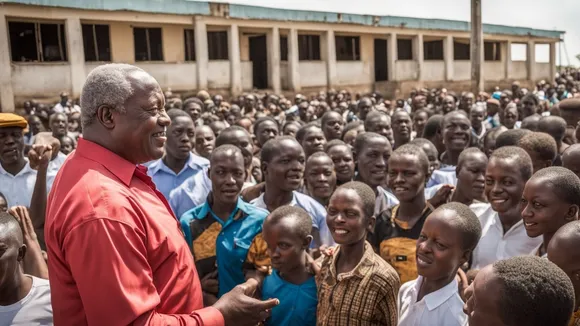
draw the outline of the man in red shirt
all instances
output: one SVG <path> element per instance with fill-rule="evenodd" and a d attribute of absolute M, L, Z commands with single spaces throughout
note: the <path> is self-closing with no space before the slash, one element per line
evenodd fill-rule
<path fill-rule="evenodd" d="M 49 260 L 49 271 L 55 325 L 200 325 L 211 326 L 234 325 L 253 325 L 266 318 L 278 300 L 259 301 L 250 297 L 256 289 L 257 281 L 250 280 L 224 295 L 214 306 L 203 308 L 201 286 L 193 260 L 179 225 L 163 195 L 157 190 L 141 164 L 162 157 L 170 120 L 164 109 L 165 102 L 162 90 L 153 77 L 137 67 L 121 64 L 99 66 L 88 75 L 81 97 L 83 138 L 79 140 L 77 150 L 71 154 L 56 177 L 48 202 L 45 231 Z"/>

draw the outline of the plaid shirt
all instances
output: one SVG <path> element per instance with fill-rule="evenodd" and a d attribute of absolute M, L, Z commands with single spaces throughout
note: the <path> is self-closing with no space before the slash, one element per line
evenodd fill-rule
<path fill-rule="evenodd" d="M 336 261 L 340 251 L 340 246 L 331 256 L 323 257 L 320 274 L 316 277 L 316 281 L 318 289 L 317 326 L 352 326 L 397 325 L 398 314 L 397 309 L 397 297 L 400 284 L 399 278 L 395 270 L 379 256 L 375 254 L 371 245 L 366 242 L 365 252 L 360 262 L 352 271 L 336 275 Z"/>

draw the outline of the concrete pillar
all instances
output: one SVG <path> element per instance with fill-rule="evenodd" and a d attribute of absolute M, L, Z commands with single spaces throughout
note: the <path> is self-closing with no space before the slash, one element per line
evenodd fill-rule
<path fill-rule="evenodd" d="M 454 78 L 454 50 L 453 43 L 454 41 L 453 36 L 449 35 L 445 38 L 444 43 L 444 51 L 445 73 L 445 77 L 447 81 L 452 81 Z"/>
<path fill-rule="evenodd" d="M 199 90 L 203 90 L 207 89 L 208 85 L 208 52 L 207 31 L 205 23 L 200 16 L 196 16 L 194 25 L 196 56 L 197 78 L 197 87 Z"/>
<path fill-rule="evenodd" d="M 327 72 L 327 88 L 330 89 L 337 78 L 337 72 L 336 51 L 335 38 L 335 34 L 333 30 L 328 30 L 326 34 L 326 49 L 327 53 L 326 58 L 327 58 L 326 62 Z"/>
<path fill-rule="evenodd" d="M 414 43 L 415 43 L 413 47 L 414 54 L 414 58 L 417 62 L 417 80 L 420 81 L 423 79 L 422 72 L 423 68 L 424 56 L 424 51 L 423 36 L 422 34 L 418 34 L 414 39 Z"/>
<path fill-rule="evenodd" d="M 536 64 L 535 63 L 536 59 L 535 58 L 535 42 L 530 40 L 527 44 L 527 79 L 535 82 L 535 68 Z"/>
<path fill-rule="evenodd" d="M 228 30 L 229 50 L 230 72 L 231 82 L 230 80 L 231 94 L 234 96 L 238 95 L 242 93 L 241 63 L 240 54 L 239 31 L 237 24 L 232 24 Z"/>
<path fill-rule="evenodd" d="M 67 49 L 71 73 L 71 86 L 72 84 L 71 96 L 74 98 L 80 97 L 81 93 L 86 77 L 85 68 L 83 37 L 80 19 L 77 16 L 72 18 L 67 18 L 65 26 L 67 39 Z"/>
<path fill-rule="evenodd" d="M 397 80 L 396 65 L 398 58 L 397 35 L 396 33 L 391 33 L 389 34 L 387 50 L 388 49 L 387 57 L 388 67 L 387 66 L 388 74 L 388 80 L 393 81 Z"/>
<path fill-rule="evenodd" d="M 11 78 L 11 66 L 9 48 L 10 50 L 6 18 L 4 14 L 0 14 L 0 112 L 14 112 L 15 108 L 14 97 Z"/>
<path fill-rule="evenodd" d="M 271 31 L 267 33 L 267 37 L 268 65 L 269 86 L 273 91 L 274 93 L 279 94 L 281 90 L 280 57 L 280 39 L 279 28 L 274 26 Z"/>
<path fill-rule="evenodd" d="M 300 84 L 299 67 L 298 39 L 298 32 L 295 28 L 291 28 L 288 37 L 288 71 L 289 85 L 290 89 L 296 92 L 301 90 Z"/>
<path fill-rule="evenodd" d="M 554 81 L 556 73 L 556 43 L 552 41 L 549 45 L 550 47 L 549 51 L 550 55 L 549 59 L 550 65 L 550 82 Z"/>
<path fill-rule="evenodd" d="M 508 40 L 505 44 L 505 57 L 504 61 L 505 67 L 505 80 L 510 79 L 511 73 L 511 45 L 512 45 L 511 41 Z"/>

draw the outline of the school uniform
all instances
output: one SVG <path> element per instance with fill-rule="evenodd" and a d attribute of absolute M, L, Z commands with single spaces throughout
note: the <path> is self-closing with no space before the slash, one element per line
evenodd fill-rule
<path fill-rule="evenodd" d="M 503 227 L 500 219 L 498 213 L 494 211 L 490 205 L 479 218 L 482 228 L 482 236 L 473 254 L 472 269 L 480 269 L 499 260 L 502 260 L 521 255 L 528 255 L 543 242 L 543 237 L 531 238 L 527 235 L 524 225 L 523 220 L 520 220 L 504 233 Z"/>
<path fill-rule="evenodd" d="M 262 299 L 267 300 L 273 298 L 279 298 L 279 305 L 273 308 L 270 317 L 265 321 L 267 326 L 316 326 L 316 312 L 318 301 L 317 292 L 317 288 L 314 275 L 301 284 L 293 284 L 281 278 L 277 270 L 273 270 L 271 274 L 264 281 L 262 285 Z"/>
<path fill-rule="evenodd" d="M 463 302 L 458 292 L 458 283 L 456 279 L 437 291 L 427 294 L 419 302 L 417 299 L 421 286 L 424 281 L 424 277 L 420 276 L 418 278 L 402 285 L 398 297 L 399 321 L 399 326 L 437 326 L 441 325 L 450 326 L 462 326 L 468 324 L 468 317 L 463 312 Z"/>

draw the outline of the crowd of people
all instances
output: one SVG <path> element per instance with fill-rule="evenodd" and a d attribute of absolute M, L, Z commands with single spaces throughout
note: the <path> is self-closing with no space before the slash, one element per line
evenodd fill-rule
<path fill-rule="evenodd" d="M 509 89 L 477 94 L 440 89 L 416 89 L 405 99 L 386 99 L 380 93 L 358 94 L 333 90 L 288 98 L 278 94 L 249 93 L 229 99 L 203 91 L 188 97 L 162 90 L 154 78 L 139 68 L 119 63 L 99 66 L 89 74 L 77 104 L 65 92 L 54 107 L 33 100 L 25 102 L 23 114 L 0 113 L 0 325 L 278 325 L 282 326 L 413 325 L 551 325 L 555 326 L 580 325 L 580 136 L 580 70 L 566 68 L 552 81 L 541 81 L 528 90 L 515 81 Z"/>

